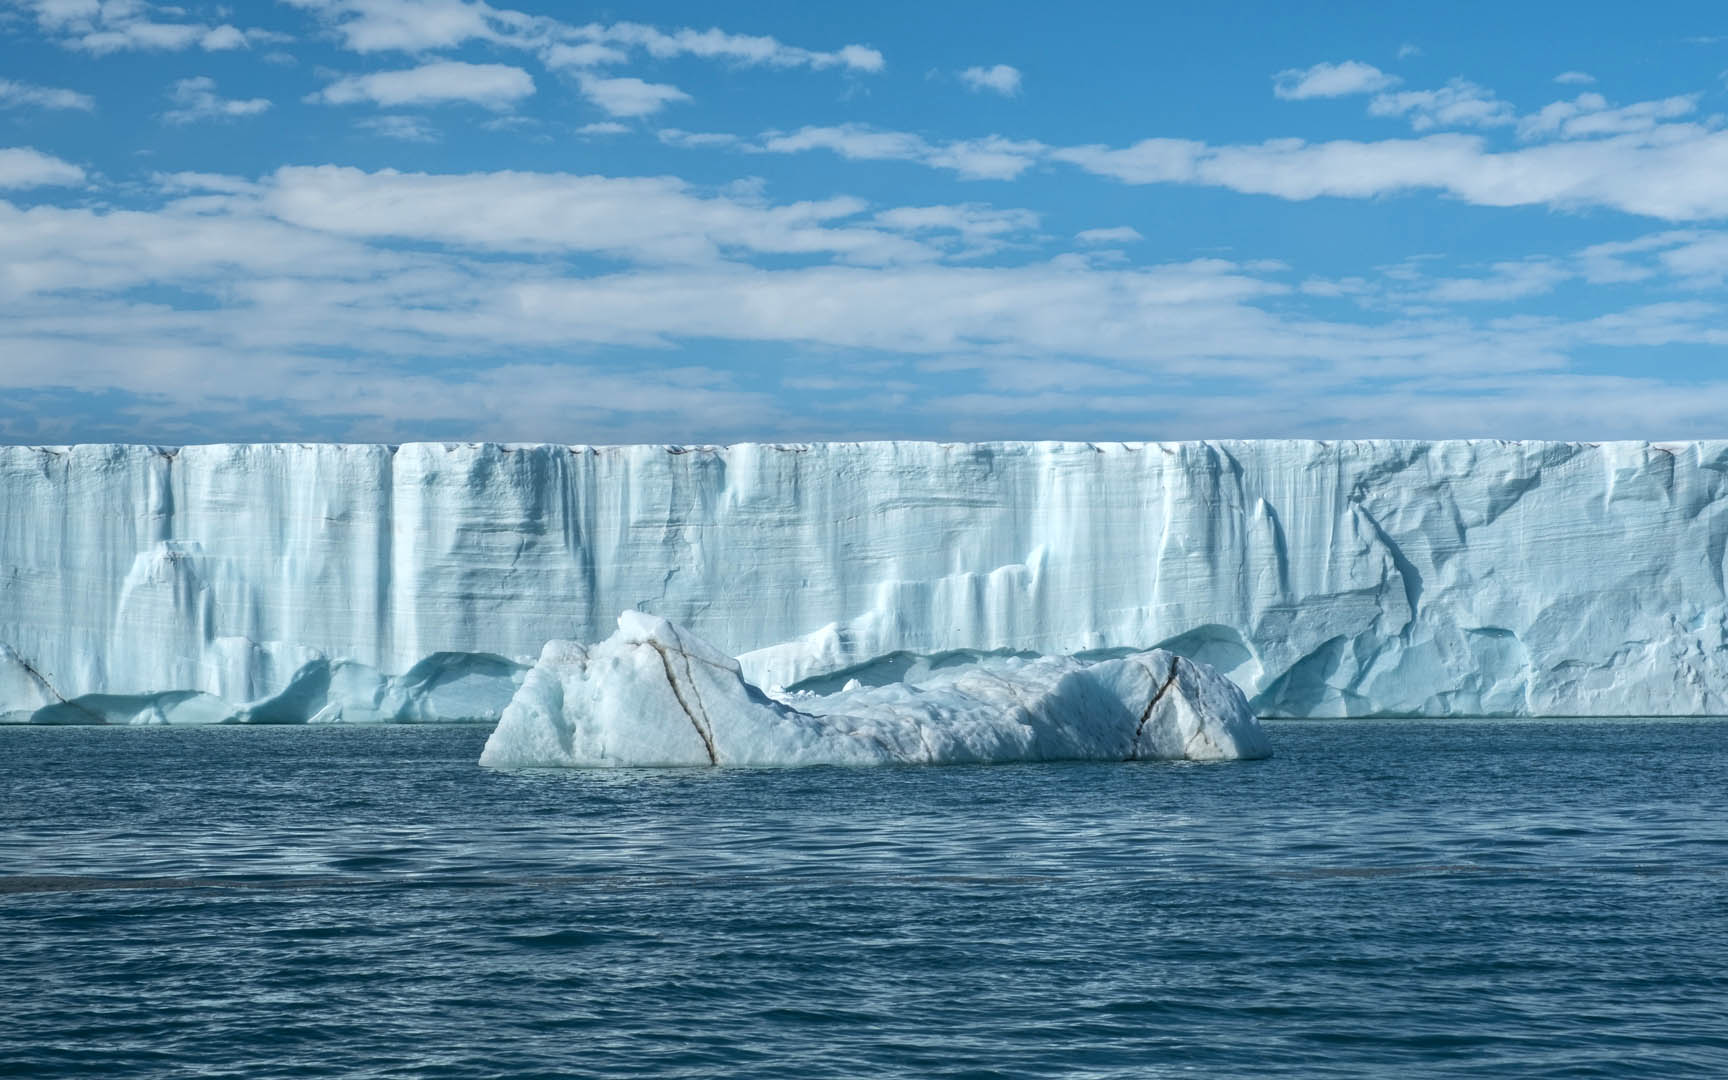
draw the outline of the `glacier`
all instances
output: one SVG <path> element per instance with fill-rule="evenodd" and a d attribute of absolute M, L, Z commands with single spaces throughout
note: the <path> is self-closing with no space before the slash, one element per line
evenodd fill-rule
<path fill-rule="evenodd" d="M 549 641 L 489 737 L 479 763 L 491 767 L 602 767 L 983 764 L 1032 761 L 1153 760 L 1219 761 L 1270 757 L 1271 746 L 1240 689 L 1218 674 L 1161 649 L 1090 662 L 1064 658 L 988 658 L 931 670 L 879 688 L 853 683 L 835 694 L 774 699 L 746 681 L 736 660 L 662 618 L 627 610 L 611 638 L 590 647 L 571 641 Z"/>
<path fill-rule="evenodd" d="M 134 722 L 489 719 L 500 715 L 548 641 L 601 641 L 624 609 L 667 618 L 737 660 L 750 683 L 793 691 L 887 682 L 933 657 L 1036 655 L 1104 659 L 1159 647 L 1217 668 L 1242 688 L 1259 716 L 1719 715 L 1728 713 L 1728 442 L 1208 441 L 1169 443 L 851 443 L 712 447 L 465 444 L 309 444 L 12 446 L 0 448 L 0 720 Z"/>

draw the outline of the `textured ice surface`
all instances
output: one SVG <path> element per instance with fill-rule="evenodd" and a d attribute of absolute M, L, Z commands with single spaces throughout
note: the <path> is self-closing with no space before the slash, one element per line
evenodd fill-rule
<path fill-rule="evenodd" d="M 1222 677 L 1170 652 L 1155 650 L 1089 663 L 1064 658 L 996 658 L 920 673 L 915 680 L 872 688 L 857 687 L 826 697 L 804 693 L 791 700 L 774 700 L 744 680 L 736 660 L 663 619 L 630 610 L 619 617 L 617 632 L 597 645 L 550 641 L 490 736 L 479 761 L 489 766 L 763 766 L 974 763 L 1065 760 L 1225 760 L 1271 756 L 1271 748 L 1240 690 Z"/>
<path fill-rule="evenodd" d="M 896 443 L 711 448 L 452 445 L 0 448 L 0 718 L 27 717 L 67 699 L 198 691 L 237 709 L 281 695 L 305 664 L 331 660 L 396 677 L 441 652 L 532 659 L 548 639 L 601 640 L 620 610 L 638 608 L 671 619 L 736 657 L 756 685 L 789 687 L 851 671 L 866 685 L 883 665 L 959 651 L 1060 655 L 1164 647 L 1220 668 L 1248 692 L 1259 714 L 1727 714 L 1728 443 L 1222 442 L 1162 444 Z"/>

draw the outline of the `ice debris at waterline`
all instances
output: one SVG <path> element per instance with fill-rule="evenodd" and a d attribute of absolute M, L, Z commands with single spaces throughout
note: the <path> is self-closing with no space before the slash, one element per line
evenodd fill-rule
<path fill-rule="evenodd" d="M 1070 658 L 986 657 L 962 666 L 921 670 L 899 683 L 867 688 L 855 683 L 827 697 L 804 693 L 776 701 L 746 681 L 736 660 L 665 619 L 627 610 L 612 637 L 590 647 L 571 641 L 549 641 L 484 746 L 480 764 L 494 767 L 769 766 L 981 763 L 1082 760 L 1226 760 L 1269 757 L 1272 749 L 1240 689 L 1217 673 L 1167 651 L 1153 650 L 1093 663 Z"/>
<path fill-rule="evenodd" d="M 252 703 L 233 704 L 211 694 L 188 690 L 133 694 L 91 694 L 65 699 L 9 648 L 0 646 L 0 699 L 26 706 L 0 713 L 0 722 L 63 725 L 318 724 L 331 723 L 495 723 L 529 669 L 527 664 L 488 654 L 441 653 L 425 658 L 400 676 L 385 676 L 372 667 L 351 661 L 310 660 L 294 673 L 280 692 Z"/>
<path fill-rule="evenodd" d="M 900 443 L 618 447 L 445 444 L 0 447 L 0 720 L 91 695 L 128 699 L 194 691 L 172 714 L 240 708 L 282 694 L 305 664 L 325 659 L 398 677 L 433 653 L 484 654 L 529 661 L 549 639 L 601 640 L 619 611 L 638 607 L 683 625 L 739 660 L 753 683 L 794 687 L 895 657 L 967 650 L 1058 655 L 1163 647 L 1213 666 L 1245 688 L 1258 715 L 1728 715 L 1728 442 L 1651 443 L 1222 441 L 1171 443 Z"/>

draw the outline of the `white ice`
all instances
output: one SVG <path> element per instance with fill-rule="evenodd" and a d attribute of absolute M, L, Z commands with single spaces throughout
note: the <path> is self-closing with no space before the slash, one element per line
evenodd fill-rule
<path fill-rule="evenodd" d="M 600 640 L 623 608 L 653 611 L 715 643 L 763 687 L 870 672 L 904 657 L 967 651 L 1056 655 L 1163 647 L 1211 665 L 1245 688 L 1258 715 L 1727 715 L 1728 703 L 1728 442 L 1652 443 L 1223 441 L 1172 443 L 910 443 L 588 447 L 449 444 L 0 447 L 0 720 L 64 717 L 63 701 L 142 721 L 241 713 L 285 693 L 310 664 L 349 665 L 395 679 L 436 654 L 488 655 L 527 663 L 549 639 Z M 368 682 L 324 717 L 387 716 Z"/>
<path fill-rule="evenodd" d="M 1240 690 L 1218 674 L 1161 649 L 1093 662 L 1064 658 L 985 658 L 971 664 L 923 671 L 900 683 L 776 701 L 746 681 L 735 659 L 664 619 L 628 610 L 611 637 L 590 647 L 571 641 L 549 641 L 485 745 L 480 764 L 496 767 L 757 766 L 985 763 L 1080 760 L 1222 760 L 1270 757 L 1271 747 Z"/>

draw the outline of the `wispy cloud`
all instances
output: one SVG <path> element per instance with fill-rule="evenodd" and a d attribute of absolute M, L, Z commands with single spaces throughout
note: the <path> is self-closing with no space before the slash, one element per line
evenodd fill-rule
<path fill-rule="evenodd" d="M 463 103 L 494 110 L 507 110 L 536 91 L 532 77 L 523 69 L 503 64 L 480 64 L 457 61 L 435 61 L 413 68 L 341 77 L 306 99 L 310 102 L 334 105 L 369 103 L 387 107 Z"/>
<path fill-rule="evenodd" d="M 440 141 L 440 133 L 425 118 L 400 114 L 386 114 L 378 116 L 361 118 L 355 122 L 356 126 L 379 137 L 406 142 L 430 143 Z"/>
<path fill-rule="evenodd" d="M 1087 245 L 1110 245 L 1129 244 L 1141 242 L 1144 238 L 1139 231 L 1129 226 L 1120 226 L 1116 227 L 1088 229 L 1075 234 L 1076 242 Z"/>
<path fill-rule="evenodd" d="M 65 47 L 99 55 L 127 51 L 179 51 L 194 48 L 214 52 L 244 49 L 256 43 L 286 40 L 281 33 L 256 29 L 242 29 L 226 23 L 216 24 L 186 20 L 183 8 L 153 4 L 143 0 L 13 0 L 32 13 L 41 32 Z"/>
<path fill-rule="evenodd" d="M 975 66 L 964 69 L 959 74 L 962 84 L 974 91 L 988 91 L 1007 97 L 1017 96 L 1021 89 L 1022 77 L 1020 70 L 1005 64 L 997 64 L 989 67 Z"/>
<path fill-rule="evenodd" d="M 1369 102 L 1370 115 L 1388 117 L 1407 117 L 1413 129 L 1420 132 L 1444 127 L 1494 127 L 1514 124 L 1517 120 L 1516 112 L 1510 103 L 1501 100 L 1485 88 L 1463 79 L 1454 79 L 1437 90 L 1402 91 L 1378 94 Z"/>
<path fill-rule="evenodd" d="M 0 236 L 10 272 L 0 280 L 0 386 L 12 393 L 130 394 L 159 416 L 274 402 L 268 413 L 293 429 L 390 438 L 397 430 L 560 438 L 706 424 L 728 412 L 779 431 L 798 429 L 789 392 L 736 371 L 690 361 L 689 343 L 735 342 L 799 351 L 798 380 L 843 376 L 865 354 L 902 388 L 886 422 L 964 434 L 1009 433 L 1082 416 L 1097 435 L 1117 416 L 1193 425 L 1204 434 L 1608 434 L 1637 428 L 1666 407 L 1674 431 L 1714 421 L 1728 388 L 1568 373 L 1574 350 L 1728 344 L 1724 309 L 1712 299 L 1615 308 L 1584 319 L 1475 317 L 1469 311 L 1536 296 L 1611 263 L 1701 281 L 1728 268 L 1728 237 L 1711 230 L 1674 230 L 1620 250 L 1502 262 L 1472 276 L 1414 270 L 1360 287 L 1394 305 L 1389 314 L 1348 321 L 1317 315 L 1276 264 L 1206 259 L 1116 269 L 1040 254 L 1037 214 L 978 203 L 879 207 L 845 196 L 814 203 L 775 202 L 754 191 L 706 192 L 676 181 L 513 172 L 437 175 L 318 167 L 281 169 L 256 179 L 182 174 L 162 178 L 154 209 L 0 208 Z M 130 292 L 163 285 L 194 298 L 186 305 L 132 303 Z M 609 269 L 578 271 L 545 255 L 579 251 L 615 260 Z M 978 248 L 1013 256 L 1002 266 L 967 263 Z M 1396 408 L 1396 430 L 1372 431 L 1377 409 Z M 524 379 L 547 390 L 515 410 Z M 1120 226 L 1080 241 L 1129 241 Z M 1444 306 L 1444 316 L 1402 312 L 1418 303 Z"/>
<path fill-rule="evenodd" d="M 413 53 L 455 48 L 475 41 L 538 53 L 552 66 L 588 67 L 621 61 L 629 51 L 639 51 L 659 60 L 687 56 L 743 65 L 878 72 L 886 65 L 880 52 L 863 44 L 849 44 L 827 52 L 791 45 L 768 36 L 731 33 L 719 29 L 663 28 L 632 22 L 574 24 L 493 6 L 478 0 L 443 0 L 430 4 L 413 0 L 284 0 L 319 15 L 346 49 L 363 53 L 395 51 Z"/>
<path fill-rule="evenodd" d="M 95 109 L 95 100 L 88 95 L 67 89 L 46 87 L 0 78 L 0 108 L 29 108 L 90 111 Z"/>
<path fill-rule="evenodd" d="M 258 115 L 271 108 L 271 102 L 265 98 L 239 99 L 224 99 L 216 93 L 217 82 L 209 77 L 202 76 L 179 80 L 171 86 L 167 96 L 173 107 L 161 117 L 165 123 L 182 125 L 208 120 L 231 120 Z"/>

